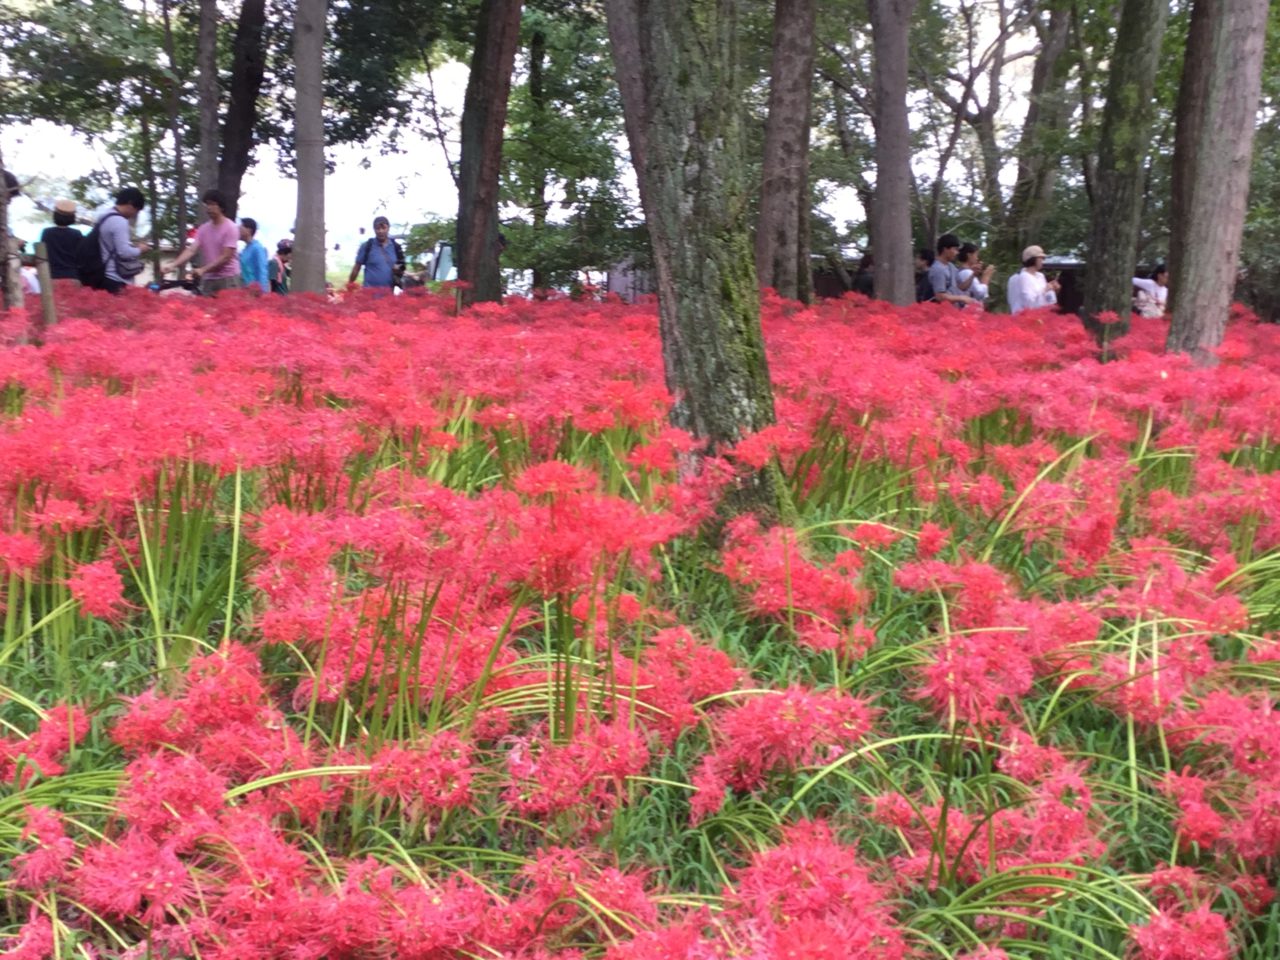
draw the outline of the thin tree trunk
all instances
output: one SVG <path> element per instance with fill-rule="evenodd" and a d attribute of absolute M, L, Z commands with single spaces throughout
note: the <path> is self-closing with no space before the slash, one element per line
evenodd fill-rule
<path fill-rule="evenodd" d="M 1248 192 L 1252 147 L 1260 89 L 1269 0 L 1195 0 L 1178 103 L 1175 145 L 1170 267 L 1172 318 L 1167 349 L 1189 353 L 1202 363 L 1213 362 L 1213 350 L 1222 343 L 1235 283 Z"/>
<path fill-rule="evenodd" d="M 324 199 L 323 52 L 327 15 L 327 0 L 298 0 L 295 26 L 294 49 L 296 95 L 295 134 L 298 195 L 291 286 L 299 292 L 323 293 L 325 288 L 326 249 Z"/>
<path fill-rule="evenodd" d="M 173 142 L 175 171 L 177 247 L 180 251 L 185 244 L 188 227 L 187 178 L 181 117 L 181 90 L 170 11 L 170 0 L 161 0 L 161 11 L 163 26 L 163 46 L 169 70 L 166 104 L 169 129 Z"/>
<path fill-rule="evenodd" d="M 629 137 L 653 253 L 666 381 L 674 399 L 672 422 L 701 439 L 712 453 L 774 421 L 774 408 L 761 327 L 746 195 L 736 48 L 737 0 L 607 0 L 608 25 Z M 782 508 L 783 492 L 776 471 L 762 471 L 734 491 L 728 511 L 756 510 L 775 518 Z"/>
<path fill-rule="evenodd" d="M 151 262 L 153 279 L 158 281 L 160 277 L 159 228 L 160 221 L 158 176 L 155 166 L 155 139 L 149 113 L 151 106 L 151 92 L 145 79 L 139 79 L 141 109 L 139 114 L 143 165 L 143 172 L 150 198 L 150 240 L 152 252 L 149 256 Z M 142 10 L 145 18 L 146 8 L 144 3 Z"/>
<path fill-rule="evenodd" d="M 1099 201 L 1092 220 L 1083 306 L 1084 322 L 1101 340 L 1128 331 L 1133 271 L 1142 208 L 1145 162 L 1149 152 L 1151 132 L 1151 102 L 1169 8 L 1168 0 L 1124 0 L 1111 64 L 1098 159 L 1096 186 Z M 1115 312 L 1121 320 L 1113 326 L 1099 324 L 1094 318 L 1103 311 Z"/>
<path fill-rule="evenodd" d="M 198 189 L 202 193 L 217 186 L 218 174 L 218 130 L 219 92 L 217 58 L 218 0 L 200 0 L 197 40 L 197 88 L 199 141 L 197 165 Z"/>
<path fill-rule="evenodd" d="M 783 297 L 801 300 L 801 277 L 809 272 L 808 249 L 800 244 L 809 212 L 808 157 L 811 95 L 815 49 L 815 0 L 776 0 L 769 103 L 763 155 L 760 211 L 755 240 L 755 262 L 758 280 L 762 287 L 772 287 Z"/>
<path fill-rule="evenodd" d="M 911 142 L 906 100 L 908 73 L 908 33 L 914 0 L 868 0 L 873 39 L 875 100 L 877 137 L 875 152 L 877 170 L 871 248 L 876 260 L 875 291 L 877 298 L 901 305 L 914 303 L 914 263 L 911 232 Z"/>
<path fill-rule="evenodd" d="M 16 284 L 12 281 L 13 273 L 11 259 L 14 255 L 9 238 L 9 191 L 2 175 L 4 170 L 3 158 L 0 154 L 0 256 L 4 260 L 0 267 L 0 306 L 6 310 L 22 305 L 22 293 L 20 283 Z"/>
<path fill-rule="evenodd" d="M 544 79 L 546 52 L 546 33 L 541 27 L 536 27 L 530 39 L 529 60 L 529 97 L 533 108 L 535 124 L 540 126 L 544 121 L 547 108 Z M 532 210 L 532 221 L 534 236 L 539 241 L 545 232 L 547 219 L 547 171 L 545 165 L 540 164 L 537 173 Z M 540 260 L 532 265 L 532 288 L 536 291 L 546 290 L 547 284 L 547 275 Z M 535 249 L 542 250 L 542 244 L 535 241 Z"/>
<path fill-rule="evenodd" d="M 236 216 L 243 177 L 248 168 L 254 145 L 254 130 L 258 115 L 257 104 L 265 70 L 265 0 L 243 0 L 233 44 L 233 57 L 229 101 L 222 132 L 222 153 L 218 171 L 218 186 L 228 204 L 226 214 L 234 220 Z"/>
<path fill-rule="evenodd" d="M 498 222 L 498 193 L 503 137 L 522 10 L 522 0 L 482 0 L 478 17 L 474 49 L 461 122 L 461 150 L 459 168 L 459 212 L 457 220 L 458 279 L 471 285 L 464 293 L 464 302 L 501 301 L 502 291 Z"/>

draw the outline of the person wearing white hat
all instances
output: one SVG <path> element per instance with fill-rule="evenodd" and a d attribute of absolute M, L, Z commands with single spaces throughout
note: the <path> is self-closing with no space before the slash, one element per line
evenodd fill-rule
<path fill-rule="evenodd" d="M 1016 314 L 1024 310 L 1040 308 L 1056 304 L 1060 285 L 1056 280 L 1048 281 L 1041 270 L 1045 257 L 1044 249 L 1037 245 L 1031 245 L 1024 249 L 1021 256 L 1023 269 L 1008 280 L 1007 295 L 1011 314 Z"/>
<path fill-rule="evenodd" d="M 54 205 L 53 216 L 54 226 L 46 228 L 41 235 L 41 242 L 45 244 L 51 276 L 54 281 L 64 280 L 71 281 L 78 287 L 78 254 L 83 235 L 75 226 L 78 207 L 73 200 L 60 199 Z"/>

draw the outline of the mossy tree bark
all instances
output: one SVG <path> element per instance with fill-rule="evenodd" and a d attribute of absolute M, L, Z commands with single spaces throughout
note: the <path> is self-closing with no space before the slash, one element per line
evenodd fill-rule
<path fill-rule="evenodd" d="M 461 148 L 459 164 L 459 210 L 457 222 L 458 279 L 471 285 L 463 294 L 465 303 L 502 300 L 498 219 L 498 196 L 503 137 L 523 6 L 521 0 L 482 0 L 478 15 L 474 46 L 461 123 Z"/>
<path fill-rule="evenodd" d="M 1269 0 L 1196 0 L 1193 9 L 1178 101 L 1173 176 L 1170 260 L 1172 317 L 1167 349 L 1191 354 L 1198 362 L 1211 363 L 1223 338 L 1236 278 L 1248 191 L 1253 140 L 1260 89 Z"/>
<path fill-rule="evenodd" d="M 1041 241 L 1041 232 L 1052 211 L 1056 183 L 1063 161 L 1063 141 L 1073 108 L 1067 89 L 1072 59 L 1067 53 L 1074 13 L 1069 4 L 1053 4 L 1047 12 L 1033 16 L 1031 22 L 1041 45 L 1033 68 L 1027 113 L 1017 146 L 1018 172 L 1003 223 L 992 238 L 988 261 L 996 263 L 1017 263 L 1022 248 Z"/>
<path fill-rule="evenodd" d="M 807 300 L 810 294 L 808 232 L 805 228 L 810 212 L 808 163 L 811 97 L 815 48 L 815 0 L 776 0 L 769 100 L 763 155 L 760 209 L 755 240 L 755 262 L 758 281 L 762 287 L 772 287 L 784 298 Z"/>
<path fill-rule="evenodd" d="M 906 100 L 908 81 L 908 33 L 915 0 L 868 0 L 873 42 L 873 76 L 876 118 L 876 184 L 873 198 L 870 243 L 875 259 L 875 293 L 877 298 L 901 305 L 912 304 L 915 299 L 914 261 L 911 232 L 911 137 Z"/>
<path fill-rule="evenodd" d="M 692 432 L 711 454 L 774 421 L 774 406 L 761 326 L 745 184 L 741 121 L 742 99 L 736 60 L 737 0 L 607 0 L 608 23 L 626 124 L 654 258 L 666 382 L 674 398 L 673 423 Z M 776 518 L 785 499 L 777 471 L 763 471 L 737 489 L 728 506 L 731 511 L 753 510 Z"/>
<path fill-rule="evenodd" d="M 1098 157 L 1095 193 L 1083 307 L 1083 321 L 1101 342 L 1128 331 L 1133 272 L 1142 208 L 1145 164 L 1150 148 L 1152 99 L 1164 32 L 1169 12 L 1169 0 L 1123 0 L 1119 25 L 1111 63 Z M 1094 320 L 1103 311 L 1114 311 L 1121 320 L 1109 326 Z"/>

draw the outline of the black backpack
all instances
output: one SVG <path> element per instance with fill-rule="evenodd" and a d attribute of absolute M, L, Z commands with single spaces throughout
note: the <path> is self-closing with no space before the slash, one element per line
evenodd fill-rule
<path fill-rule="evenodd" d="M 100 238 L 100 226 L 112 216 L 122 216 L 124 215 L 114 210 L 107 213 L 97 221 L 91 230 L 81 241 L 78 248 L 76 263 L 79 280 L 86 287 L 94 289 L 106 289 L 107 281 L 104 262 L 101 255 Z"/>

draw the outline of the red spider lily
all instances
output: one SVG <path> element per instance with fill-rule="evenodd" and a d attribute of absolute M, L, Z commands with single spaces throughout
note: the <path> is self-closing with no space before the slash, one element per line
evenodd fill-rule
<path fill-rule="evenodd" d="M 1175 911 L 1170 912 L 1160 911 L 1153 913 L 1147 925 L 1131 927 L 1131 935 L 1140 960 L 1228 960 L 1234 953 L 1226 921 L 1221 915 L 1211 912 L 1208 907 L 1202 906 L 1185 912 Z"/>

